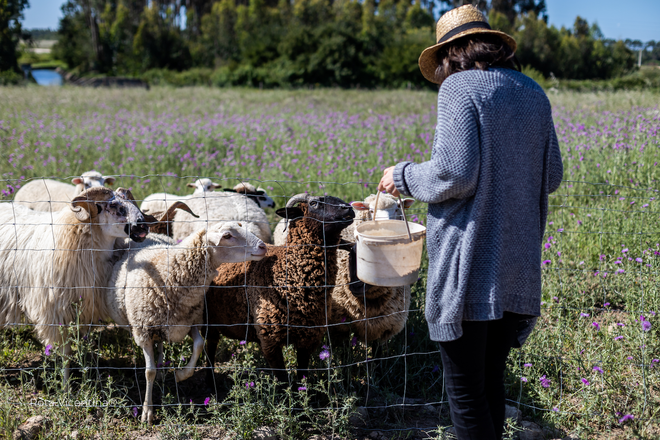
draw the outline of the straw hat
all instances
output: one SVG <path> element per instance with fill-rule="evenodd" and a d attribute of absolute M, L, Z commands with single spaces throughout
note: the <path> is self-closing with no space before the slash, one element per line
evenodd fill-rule
<path fill-rule="evenodd" d="M 436 28 L 436 36 L 437 44 L 427 48 L 423 51 L 419 59 L 420 70 L 425 78 L 433 83 L 437 83 L 435 79 L 435 73 L 438 63 L 436 56 L 437 51 L 449 43 L 459 38 L 473 34 L 492 34 L 499 35 L 504 41 L 515 52 L 517 45 L 514 39 L 506 33 L 491 29 L 484 16 L 474 5 L 465 5 L 446 12 L 438 21 Z"/>

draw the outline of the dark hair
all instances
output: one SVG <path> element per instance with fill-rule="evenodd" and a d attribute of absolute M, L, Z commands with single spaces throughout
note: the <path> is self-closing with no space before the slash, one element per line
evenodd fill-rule
<path fill-rule="evenodd" d="M 520 71 L 521 67 L 511 47 L 499 36 L 491 34 L 473 34 L 456 40 L 436 52 L 438 64 L 435 73 L 436 83 L 441 84 L 449 76 L 454 73 L 473 69 L 486 70 L 490 67 L 501 67 Z"/>

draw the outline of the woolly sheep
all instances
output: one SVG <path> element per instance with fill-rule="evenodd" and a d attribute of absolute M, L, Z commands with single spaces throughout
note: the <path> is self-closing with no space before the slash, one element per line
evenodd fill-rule
<path fill-rule="evenodd" d="M 211 192 L 222 187 L 221 185 L 213 182 L 208 178 L 203 178 L 187 184 L 188 187 L 195 188 L 194 192 L 190 195 L 181 196 L 165 193 L 155 193 L 148 196 L 141 202 L 140 209 L 145 213 L 155 215 L 156 213 L 165 212 L 172 203 L 176 201 L 180 201 L 184 202 L 193 197 L 196 197 L 206 192 Z"/>
<path fill-rule="evenodd" d="M 403 329 L 407 320 L 410 303 L 410 286 L 391 287 L 371 286 L 360 281 L 357 277 L 354 250 L 348 251 L 339 249 L 338 254 L 338 269 L 336 285 L 331 292 L 331 303 L 330 333 L 333 339 L 345 336 L 352 331 L 358 339 L 366 344 L 374 342 L 384 343 Z M 373 216 L 376 195 L 372 194 L 362 202 L 352 202 L 352 206 L 356 211 L 356 222 L 342 232 L 342 236 L 346 241 L 353 242 L 356 223 L 369 220 Z M 388 194 L 380 194 L 376 219 L 402 219 L 402 214 L 398 199 Z M 404 209 L 410 208 L 415 201 L 407 198 L 402 200 Z"/>
<path fill-rule="evenodd" d="M 355 220 L 352 225 L 342 231 L 342 238 L 347 241 L 354 242 L 355 240 L 354 235 L 355 227 L 364 221 L 370 220 L 372 218 L 375 206 L 376 195 L 372 194 L 363 201 L 359 201 L 351 202 L 351 205 L 355 211 Z M 402 214 L 399 206 L 398 199 L 388 194 L 381 194 L 378 201 L 378 208 L 376 211 L 376 220 L 397 219 L 402 219 Z M 283 219 L 278 222 L 273 233 L 274 245 L 279 246 L 284 245 L 286 237 L 286 220 Z M 404 209 L 408 209 L 414 203 L 414 199 L 407 198 L 403 199 Z"/>
<path fill-rule="evenodd" d="M 172 224 L 173 238 L 177 240 L 181 240 L 197 230 L 208 227 L 216 223 L 224 221 L 239 221 L 245 224 L 248 230 L 268 244 L 272 241 L 269 221 L 263 209 L 258 206 L 256 202 L 243 195 L 229 192 L 207 192 L 186 200 L 186 204 L 199 216 L 197 220 L 188 213 L 180 211 L 176 213 Z"/>
<path fill-rule="evenodd" d="M 308 368 L 311 354 L 320 344 L 330 310 L 329 287 L 335 283 L 337 247 L 342 229 L 351 224 L 355 215 L 350 206 L 338 198 L 329 196 L 321 197 L 299 194 L 289 202 L 290 206 L 278 210 L 277 214 L 292 219 L 288 233 L 288 245 L 284 247 L 269 246 L 267 256 L 262 260 L 245 264 L 227 264 L 220 267 L 219 272 L 207 294 L 207 353 L 211 367 L 207 372 L 207 385 L 213 386 L 213 367 L 220 335 L 235 339 L 259 342 L 263 353 L 269 365 L 281 382 L 286 380 L 285 366 L 282 348 L 291 342 L 297 350 L 298 377 Z"/>
<path fill-rule="evenodd" d="M 142 241 L 146 236 L 145 218 L 133 204 L 108 188 L 94 187 L 73 198 L 68 208 L 55 213 L 34 211 L 10 202 L 0 203 L 0 325 L 9 326 L 21 322 L 21 316 L 34 325 L 38 339 L 45 345 L 61 344 L 64 355 L 71 354 L 71 344 L 67 341 L 68 329 L 59 327 L 76 321 L 83 325 L 92 324 L 107 315 L 104 298 L 114 260 L 113 250 L 116 239 L 130 236 L 136 241 Z M 68 380 L 69 366 L 65 363 L 64 380 Z"/>
<path fill-rule="evenodd" d="M 33 180 L 27 183 L 18 190 L 14 198 L 14 203 L 25 206 L 36 211 L 59 211 L 69 206 L 71 200 L 85 190 L 95 187 L 101 187 L 114 184 L 115 178 L 101 175 L 101 173 L 93 170 L 84 173 L 79 177 L 74 177 L 72 180 L 73 185 L 59 181 L 48 179 L 43 179 Z"/>
<path fill-rule="evenodd" d="M 170 239 L 163 236 L 148 239 L 146 245 L 139 245 L 139 251 L 128 251 L 116 265 L 110 283 L 110 288 L 105 297 L 105 305 L 110 317 L 120 326 L 130 327 L 134 340 L 143 350 L 146 363 L 145 373 L 147 385 L 141 422 L 153 423 L 152 390 L 157 371 L 153 348 L 154 342 L 180 342 L 189 334 L 193 340 L 193 355 L 187 366 L 175 373 L 176 381 L 183 381 L 191 376 L 203 347 L 203 341 L 195 324 L 202 324 L 203 318 L 204 296 L 221 263 L 253 261 L 261 259 L 266 253 L 266 246 L 261 240 L 246 230 L 242 224 L 237 222 L 226 222 L 213 225 L 207 230 L 202 229 L 192 234 L 177 245 Z"/>
<path fill-rule="evenodd" d="M 392 287 L 373 286 L 363 283 L 357 279 L 354 258 L 355 253 L 340 249 L 337 258 L 338 270 L 336 280 L 336 285 L 332 290 L 330 297 L 331 301 L 331 312 L 329 320 L 329 331 L 334 343 L 342 338 L 347 338 L 351 331 L 358 340 L 366 344 L 375 343 L 382 344 L 401 331 L 404 327 L 407 320 L 410 306 L 411 294 L 410 286 Z M 354 267 L 349 271 L 350 263 Z"/>

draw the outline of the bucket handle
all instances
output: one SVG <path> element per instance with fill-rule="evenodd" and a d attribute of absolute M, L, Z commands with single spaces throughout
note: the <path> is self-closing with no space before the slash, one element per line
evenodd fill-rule
<path fill-rule="evenodd" d="M 412 242 L 413 241 L 409 226 L 405 212 L 405 208 L 401 198 L 399 194 L 398 196 L 399 204 L 402 211 L 403 216 L 407 231 L 410 242 Z M 376 215 L 378 207 L 378 203 L 380 194 L 380 191 L 377 191 L 374 209 L 373 217 L 373 221 L 376 222 L 377 215 L 376 217 Z"/>

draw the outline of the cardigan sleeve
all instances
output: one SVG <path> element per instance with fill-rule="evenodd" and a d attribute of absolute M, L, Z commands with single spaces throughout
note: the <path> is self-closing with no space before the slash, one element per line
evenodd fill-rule
<path fill-rule="evenodd" d="M 400 192 L 425 203 L 439 203 L 452 198 L 466 198 L 475 194 L 479 175 L 480 155 L 479 120 L 477 108 L 469 95 L 456 88 L 452 89 L 441 87 L 438 100 L 438 118 L 431 160 L 418 164 L 410 162 L 403 162 L 396 165 L 393 176 L 395 185 Z"/>
<path fill-rule="evenodd" d="M 549 193 L 555 192 L 560 186 L 563 175 L 563 165 L 553 120 L 551 116 L 550 120 L 548 154 L 546 166 L 548 182 L 548 189 Z"/>

